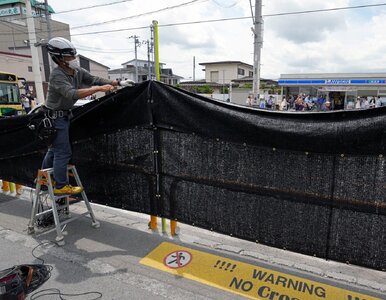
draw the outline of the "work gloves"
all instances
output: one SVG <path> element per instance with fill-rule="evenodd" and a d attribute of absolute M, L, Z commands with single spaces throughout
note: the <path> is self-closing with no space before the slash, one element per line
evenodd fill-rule
<path fill-rule="evenodd" d="M 126 79 L 128 80 L 123 80 L 119 81 L 119 86 L 125 87 L 129 86 L 131 87 L 135 85 L 135 82 L 131 80 Z"/>

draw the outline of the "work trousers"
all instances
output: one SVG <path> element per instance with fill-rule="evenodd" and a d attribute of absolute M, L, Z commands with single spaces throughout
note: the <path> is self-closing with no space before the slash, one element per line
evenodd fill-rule
<path fill-rule="evenodd" d="M 71 147 L 70 143 L 69 134 L 70 121 L 68 116 L 61 116 L 63 117 L 58 117 L 52 120 L 53 124 L 57 131 L 57 133 L 52 145 L 49 148 L 44 158 L 42 165 L 42 169 L 53 168 L 54 179 L 56 182 L 56 188 L 61 188 L 68 184 L 67 167 L 72 155 Z"/>

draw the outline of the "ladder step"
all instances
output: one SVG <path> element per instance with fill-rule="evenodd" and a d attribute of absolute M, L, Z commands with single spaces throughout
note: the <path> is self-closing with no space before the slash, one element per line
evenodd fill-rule
<path fill-rule="evenodd" d="M 28 231 L 30 234 L 34 233 L 34 229 L 36 218 L 45 214 L 52 213 L 54 218 L 55 228 L 57 232 L 57 242 L 61 242 L 60 246 L 64 244 L 62 230 L 64 229 L 64 225 L 84 216 L 89 215 L 92 221 L 92 226 L 97 229 L 101 224 L 96 220 L 90 204 L 87 197 L 86 193 L 83 191 L 76 196 L 73 194 L 63 194 L 55 195 L 53 192 L 53 179 L 52 177 L 53 171 L 52 167 L 47 169 L 39 170 L 36 181 L 36 195 L 34 198 L 30 222 L 28 226 Z M 82 200 L 87 208 L 87 212 L 71 217 L 68 215 L 70 210 L 70 205 L 77 202 L 81 202 Z M 68 177 L 72 177 L 75 179 L 77 186 L 83 187 L 81 181 L 74 165 L 70 165 L 67 167 Z M 52 201 L 52 207 L 39 213 L 38 212 L 38 208 L 44 203 L 42 198 L 43 196 Z M 63 210 L 63 208 L 69 217 L 63 221 L 60 220 L 59 210 Z M 41 191 L 41 186 L 45 186 L 48 190 Z M 59 200 L 67 197 L 66 201 L 61 201 Z"/>
<path fill-rule="evenodd" d="M 72 194 L 55 195 L 54 193 L 54 198 L 55 200 L 64 198 L 72 196 Z"/>

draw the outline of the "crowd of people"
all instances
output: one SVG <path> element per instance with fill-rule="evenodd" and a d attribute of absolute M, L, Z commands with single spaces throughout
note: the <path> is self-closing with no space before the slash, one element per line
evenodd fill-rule
<path fill-rule="evenodd" d="M 283 96 L 281 101 L 271 95 L 266 99 L 261 99 L 258 101 L 253 96 L 249 95 L 246 100 L 246 104 L 250 106 L 257 106 L 261 109 L 287 111 L 327 111 L 345 109 L 363 109 L 374 108 L 382 106 L 383 104 L 380 97 L 358 97 L 355 99 L 348 99 L 347 102 L 346 107 L 344 107 L 344 99 L 340 98 L 331 100 L 326 98 L 325 96 L 313 97 L 304 94 L 300 94 L 295 96 L 291 95 L 287 96 Z"/>

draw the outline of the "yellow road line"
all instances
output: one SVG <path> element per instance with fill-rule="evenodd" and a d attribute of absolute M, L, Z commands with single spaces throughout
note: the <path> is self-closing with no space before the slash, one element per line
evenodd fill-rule
<path fill-rule="evenodd" d="M 275 271 L 265 268 L 215 255 L 166 242 L 165 241 L 140 261 L 140 263 L 172 274 L 177 275 L 211 286 L 253 299 L 286 300 L 316 300 L 320 299 L 331 300 L 381 300 L 381 299 L 311 280 Z"/>

